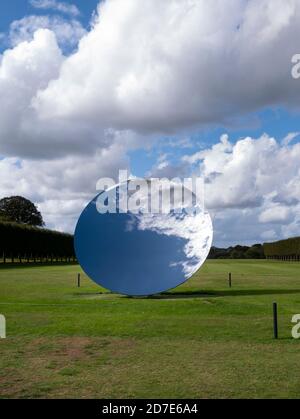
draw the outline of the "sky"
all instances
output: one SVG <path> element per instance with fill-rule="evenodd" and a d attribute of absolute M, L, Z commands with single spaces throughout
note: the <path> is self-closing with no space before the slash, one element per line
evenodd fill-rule
<path fill-rule="evenodd" d="M 0 5 L 0 196 L 23 195 L 37 204 L 49 228 L 72 232 L 82 210 L 96 194 L 96 181 L 102 177 L 117 177 L 118 171 L 126 169 L 134 176 L 172 177 L 198 175 L 205 179 L 205 203 L 214 223 L 214 246 L 260 243 L 300 235 L 300 129 L 299 116 L 300 80 L 292 78 L 292 57 L 300 52 L 300 0 L 226 0 L 176 0 L 105 0 L 100 3 L 95 0 L 11 0 Z"/>

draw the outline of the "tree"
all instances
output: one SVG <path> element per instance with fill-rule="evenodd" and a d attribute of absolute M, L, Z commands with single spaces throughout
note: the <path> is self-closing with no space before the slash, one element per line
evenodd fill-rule
<path fill-rule="evenodd" d="M 247 250 L 245 254 L 246 258 L 253 259 L 264 259 L 265 257 L 264 253 L 263 246 L 259 244 L 256 244 Z"/>
<path fill-rule="evenodd" d="M 12 197 L 7 197 L 0 200 L 0 220 L 16 222 L 16 223 L 29 225 L 34 226 L 41 227 L 45 225 L 41 214 L 38 210 L 36 206 L 30 201 L 20 196 L 14 196 Z"/>

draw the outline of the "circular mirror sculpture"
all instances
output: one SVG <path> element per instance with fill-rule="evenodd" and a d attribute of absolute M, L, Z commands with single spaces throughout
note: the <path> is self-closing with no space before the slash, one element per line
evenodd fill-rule
<path fill-rule="evenodd" d="M 75 250 L 78 261 L 85 272 L 94 282 L 113 292 L 131 296 L 145 296 L 157 294 L 175 288 L 185 282 L 195 274 L 205 261 L 211 248 L 213 233 L 212 223 L 209 214 L 195 202 L 194 197 L 184 206 L 180 197 L 185 193 L 183 186 L 175 186 L 170 195 L 172 203 L 163 208 L 159 193 L 161 189 L 153 187 L 151 194 L 147 188 L 128 188 L 128 182 L 121 185 L 117 185 L 101 193 L 94 198 L 83 211 L 77 223 L 75 234 Z"/>

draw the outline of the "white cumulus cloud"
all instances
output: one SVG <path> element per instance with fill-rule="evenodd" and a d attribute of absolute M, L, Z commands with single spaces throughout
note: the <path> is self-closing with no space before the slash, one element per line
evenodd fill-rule
<path fill-rule="evenodd" d="M 227 135 L 222 136 L 219 143 L 192 155 L 183 157 L 183 165 L 188 161 L 198 166 L 197 172 L 205 178 L 205 203 L 214 216 L 216 235 L 221 241 L 227 244 L 235 240 L 251 242 L 263 240 L 269 237 L 276 238 L 300 235 L 300 143 L 290 144 L 282 144 L 266 134 L 257 139 L 249 137 L 239 140 L 236 144 L 232 144 Z"/>
<path fill-rule="evenodd" d="M 298 49 L 298 41 L 300 34 L 300 4 L 298 0 L 230 0 L 226 1 L 188 0 L 125 0 L 111 0 L 99 4 L 99 16 L 90 32 L 80 43 L 78 52 L 64 62 L 58 79 L 51 82 L 47 88 L 39 92 L 34 102 L 38 114 L 45 119 L 52 117 L 80 118 L 91 123 L 100 122 L 106 126 L 155 132 L 168 132 L 195 125 L 227 122 L 242 114 L 273 105 L 299 106 L 300 85 L 291 76 L 291 58 Z"/>
<path fill-rule="evenodd" d="M 127 130 L 154 135 L 179 131 L 213 123 L 221 124 L 232 120 L 243 114 L 273 105 L 284 105 L 295 108 L 299 105 L 300 83 L 291 78 L 291 57 L 298 48 L 297 40 L 300 35 L 300 3 L 296 0 L 233 0 L 208 2 L 204 0 L 144 0 L 108 0 L 99 4 L 99 12 L 90 31 L 82 37 L 82 28 L 71 21 L 63 22 L 54 17 L 27 17 L 13 24 L 11 36 L 15 44 L 24 39 L 29 43 L 18 44 L 15 50 L 4 52 L 1 66 L 9 67 L 12 74 L 1 80 L 1 98 L 4 91 L 9 91 L 11 103 L 19 109 L 19 96 L 26 98 L 21 100 L 22 109 L 14 115 L 13 128 L 9 123 L 11 119 L 8 115 L 2 123 L 0 135 L 0 153 L 22 156 L 25 148 L 27 154 L 66 153 L 69 148 L 77 152 L 84 143 L 84 149 L 90 151 L 96 148 L 105 129 Z M 19 94 L 17 89 L 11 90 L 11 79 L 17 68 L 24 64 L 23 56 L 30 49 L 35 61 L 33 65 L 29 56 L 26 63 L 26 73 L 31 72 L 32 82 Z M 62 41 L 81 39 L 77 50 L 67 57 L 60 53 L 51 34 L 41 35 L 41 28 L 33 35 L 34 30 L 41 26 L 46 27 Z M 51 65 L 42 85 L 34 81 L 35 76 L 40 79 L 37 61 L 43 67 L 43 59 L 56 61 L 58 53 L 62 58 L 58 66 Z M 44 50 L 37 50 L 37 38 L 45 38 Z M 38 140 L 40 147 L 31 147 Z M 13 63 L 9 63 L 11 55 L 15 56 Z M 22 136 L 23 142 L 17 141 Z"/>

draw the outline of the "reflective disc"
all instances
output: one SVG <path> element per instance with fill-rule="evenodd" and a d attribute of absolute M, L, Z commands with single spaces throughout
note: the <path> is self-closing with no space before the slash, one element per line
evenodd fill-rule
<path fill-rule="evenodd" d="M 176 287 L 189 279 L 201 266 L 208 256 L 212 242 L 213 231 L 210 215 L 196 205 L 189 204 L 189 208 L 182 209 L 182 205 L 177 205 L 174 197 L 173 202 L 173 208 L 163 213 L 158 211 L 154 213 L 144 210 L 149 204 L 149 191 L 139 191 L 139 199 L 131 193 L 128 197 L 134 199 L 135 212 L 125 211 L 121 204 L 122 198 L 121 185 L 117 185 L 108 191 L 101 193 L 92 200 L 81 214 L 75 232 L 75 249 L 78 260 L 85 273 L 96 283 L 113 292 L 133 296 L 143 296 L 157 294 Z M 105 213 L 109 198 L 112 203 L 109 211 Z"/>

